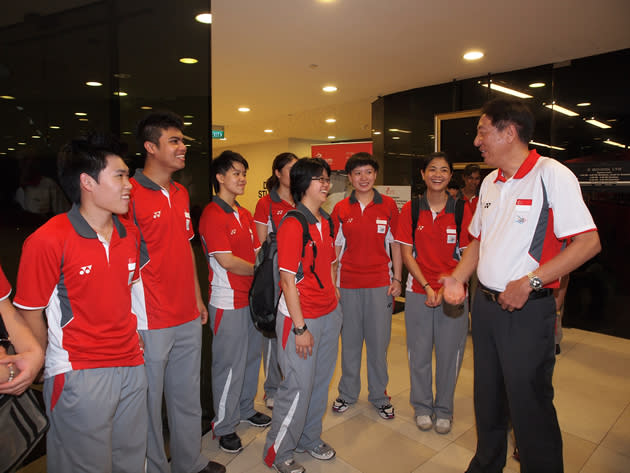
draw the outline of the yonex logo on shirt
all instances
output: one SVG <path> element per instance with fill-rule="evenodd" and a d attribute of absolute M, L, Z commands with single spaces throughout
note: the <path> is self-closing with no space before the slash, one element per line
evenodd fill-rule
<path fill-rule="evenodd" d="M 484 208 L 486 208 L 486 209 L 490 207 L 491 203 L 490 202 L 486 202 L 485 204 L 484 202 Z"/>
<path fill-rule="evenodd" d="M 236 229 L 232 229 L 230 233 L 230 235 L 235 235 L 237 231 Z"/>
<path fill-rule="evenodd" d="M 89 266 L 82 266 L 80 271 L 79 273 L 80 275 L 89 274 L 91 271 L 92 265 L 87 265 Z"/>
<path fill-rule="evenodd" d="M 156 219 L 160 217 L 161 215 L 161 211 L 155 211 L 153 214 L 153 218 Z"/>

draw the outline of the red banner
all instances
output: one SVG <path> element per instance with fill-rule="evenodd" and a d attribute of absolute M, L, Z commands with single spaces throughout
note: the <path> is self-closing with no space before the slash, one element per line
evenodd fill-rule
<path fill-rule="evenodd" d="M 311 157 L 318 157 L 327 161 L 332 170 L 344 170 L 348 158 L 354 154 L 360 152 L 366 152 L 372 154 L 372 141 L 367 142 L 361 142 L 339 143 L 315 145 L 311 145 Z"/>

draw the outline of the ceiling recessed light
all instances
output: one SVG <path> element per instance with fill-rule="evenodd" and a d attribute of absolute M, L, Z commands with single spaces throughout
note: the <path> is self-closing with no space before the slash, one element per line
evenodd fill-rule
<path fill-rule="evenodd" d="M 141 106 L 140 108 L 143 110 L 152 110 L 152 107 L 150 106 Z"/>
<path fill-rule="evenodd" d="M 15 148 L 11 147 L 8 147 L 7 150 L 10 151 L 15 151 Z"/>
<path fill-rule="evenodd" d="M 327 123 L 335 123 L 336 121 L 336 119 L 334 118 L 328 118 L 324 121 Z"/>
<path fill-rule="evenodd" d="M 392 139 L 394 140 L 398 140 L 401 138 L 398 136 L 393 136 Z"/>
<path fill-rule="evenodd" d="M 245 106 L 241 106 L 243 107 L 239 107 L 238 110 L 240 112 L 249 112 L 250 110 L 250 108 Z"/>
<path fill-rule="evenodd" d="M 273 130 L 271 129 L 265 129 L 264 132 L 267 133 L 273 133 Z"/>
<path fill-rule="evenodd" d="M 32 138 L 35 139 L 39 139 L 42 138 L 38 135 L 32 135 Z"/>
<path fill-rule="evenodd" d="M 9 100 L 14 100 L 15 98 L 15 97 L 8 95 L 0 95 L 1 100 L 2 99 Z"/>
<path fill-rule="evenodd" d="M 212 22 L 212 14 L 210 13 L 202 13 L 197 15 L 196 14 L 195 20 L 198 22 L 205 24 L 211 24 Z"/>
<path fill-rule="evenodd" d="M 26 142 L 19 142 L 16 144 L 23 146 L 27 145 L 26 144 Z"/>
<path fill-rule="evenodd" d="M 326 138 L 330 139 L 332 139 L 330 140 L 337 138 L 335 137 L 337 136 L 331 135 Z"/>
<path fill-rule="evenodd" d="M 589 102 L 581 102 L 577 104 L 577 106 L 582 107 L 586 107 L 591 105 L 591 103 Z"/>
<path fill-rule="evenodd" d="M 123 131 L 122 134 L 125 135 L 131 135 L 134 133 L 130 131 Z"/>
<path fill-rule="evenodd" d="M 534 82 L 528 85 L 530 86 L 528 87 L 533 88 L 540 88 L 545 86 L 546 84 L 542 82 Z"/>
<path fill-rule="evenodd" d="M 322 88 L 323 91 L 326 92 L 330 93 L 335 92 L 338 90 L 336 86 L 332 85 L 327 85 Z"/>
<path fill-rule="evenodd" d="M 375 135 L 379 135 L 382 133 L 379 131 L 373 131 L 373 134 Z"/>
<path fill-rule="evenodd" d="M 467 52 L 463 55 L 464 60 L 472 61 L 481 59 L 484 55 L 484 53 L 480 51 L 476 50 L 472 50 Z"/>
<path fill-rule="evenodd" d="M 87 116 L 87 113 L 83 112 L 75 112 L 75 116 Z"/>
<path fill-rule="evenodd" d="M 179 61 L 180 62 L 184 64 L 195 64 L 199 61 L 197 59 L 188 57 L 182 57 L 184 58 L 180 58 Z"/>
<path fill-rule="evenodd" d="M 54 125 L 50 125 L 49 128 L 52 129 L 56 129 L 54 130 L 60 129 L 60 126 Z"/>
<path fill-rule="evenodd" d="M 86 118 L 80 118 L 79 121 L 85 121 L 83 122 L 90 121 Z"/>
<path fill-rule="evenodd" d="M 608 139 L 606 139 L 603 143 L 625 149 L 627 146 L 621 143 Z"/>
<path fill-rule="evenodd" d="M 195 118 L 194 117 L 194 115 L 184 115 L 184 118 L 189 119 Z"/>
<path fill-rule="evenodd" d="M 183 124 L 186 126 L 188 126 L 192 125 L 192 122 L 188 121 L 184 121 Z"/>
<path fill-rule="evenodd" d="M 123 91 L 117 91 L 112 93 L 114 94 L 112 95 L 123 97 L 128 95 L 128 93 Z"/>
<path fill-rule="evenodd" d="M 120 79 L 127 79 L 131 77 L 131 75 L 127 73 L 114 73 L 113 76 Z"/>
<path fill-rule="evenodd" d="M 89 81 L 84 84 L 91 87 L 99 87 L 103 85 L 101 82 L 95 81 Z"/>

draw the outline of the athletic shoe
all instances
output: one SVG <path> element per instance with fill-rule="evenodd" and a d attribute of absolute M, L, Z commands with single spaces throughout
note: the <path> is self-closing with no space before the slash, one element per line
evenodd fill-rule
<path fill-rule="evenodd" d="M 380 406 L 377 410 L 380 416 L 385 419 L 393 419 L 395 416 L 394 409 L 392 405 L 390 404 L 387 404 Z"/>
<path fill-rule="evenodd" d="M 271 424 L 272 418 L 260 412 L 256 412 L 253 416 L 249 417 L 246 421 L 250 424 L 256 427 L 266 427 Z"/>
<path fill-rule="evenodd" d="M 235 433 L 231 433 L 220 437 L 219 441 L 219 445 L 222 450 L 229 453 L 237 453 L 243 449 L 240 437 Z"/>
<path fill-rule="evenodd" d="M 451 430 L 451 420 L 443 418 L 439 418 L 436 420 L 435 427 L 435 431 L 440 434 L 446 434 L 450 432 Z"/>
<path fill-rule="evenodd" d="M 293 459 L 290 459 L 280 463 L 274 463 L 273 465 L 274 469 L 280 473 L 304 473 L 305 469 L 302 465 L 298 463 Z"/>
<path fill-rule="evenodd" d="M 419 429 L 424 431 L 428 431 L 429 430 L 433 427 L 433 423 L 431 417 L 427 415 L 421 415 L 416 417 L 416 423 Z"/>
<path fill-rule="evenodd" d="M 307 451 L 313 457 L 319 460 L 329 460 L 333 458 L 336 454 L 335 450 L 329 445 L 324 442 L 313 449 Z"/>
<path fill-rule="evenodd" d="M 349 405 L 343 398 L 339 397 L 333 402 L 332 407 L 333 412 L 342 413 L 348 410 L 349 409 Z"/>

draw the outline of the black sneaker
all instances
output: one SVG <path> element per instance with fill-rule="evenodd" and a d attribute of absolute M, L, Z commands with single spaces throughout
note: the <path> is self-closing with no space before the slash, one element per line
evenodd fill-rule
<path fill-rule="evenodd" d="M 229 453 L 237 453 L 243 449 L 242 443 L 240 437 L 236 433 L 232 433 L 220 437 L 219 441 L 219 445 L 222 450 Z"/>
<path fill-rule="evenodd" d="M 271 424 L 272 418 L 260 412 L 257 412 L 252 416 L 245 420 L 250 424 L 256 427 L 266 427 Z"/>

